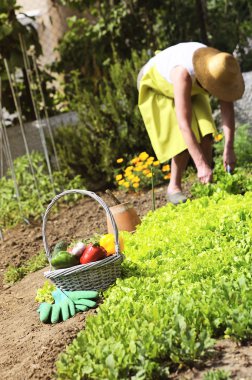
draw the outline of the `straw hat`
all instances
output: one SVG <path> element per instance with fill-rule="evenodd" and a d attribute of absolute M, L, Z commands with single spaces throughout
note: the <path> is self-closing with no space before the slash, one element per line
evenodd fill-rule
<path fill-rule="evenodd" d="M 218 50 L 210 47 L 204 47 L 196 50 L 193 56 L 193 64 L 196 78 L 204 89 L 221 100 L 228 101 L 234 101 L 240 99 L 244 92 L 245 87 L 243 77 L 240 70 L 239 64 L 235 58 L 230 54 Z"/>

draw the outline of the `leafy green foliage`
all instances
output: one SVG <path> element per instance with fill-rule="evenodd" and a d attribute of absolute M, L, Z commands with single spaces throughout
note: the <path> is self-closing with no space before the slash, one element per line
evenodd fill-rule
<path fill-rule="evenodd" d="M 8 111 L 11 115 L 16 111 L 3 58 L 7 60 L 9 69 L 15 79 L 16 92 L 21 106 L 23 117 L 27 120 L 34 120 L 35 116 L 25 70 L 22 51 L 20 43 L 20 37 L 21 35 L 28 50 L 32 46 L 37 57 L 42 53 L 37 32 L 32 23 L 25 25 L 22 24 L 17 17 L 16 13 L 20 8 L 17 4 L 16 0 L 1 0 L 0 5 L 0 55 L 2 59 L 0 61 L 0 74 L 2 82 L 1 90 L 2 94 L 1 98 L 2 104 Z M 44 91 L 44 95 L 46 99 L 48 113 L 50 114 L 53 106 L 52 99 L 46 89 L 46 84 L 53 81 L 49 73 L 39 67 L 39 72 L 42 79 L 42 86 Z M 53 93 L 53 85 L 51 84 L 50 92 Z M 34 69 L 32 72 L 34 77 Z"/>
<path fill-rule="evenodd" d="M 194 362 L 204 358 L 212 349 L 215 337 L 230 337 L 242 341 L 252 337 L 251 311 L 252 302 L 251 251 L 252 205 L 252 192 L 243 195 L 231 195 L 225 193 L 214 193 L 212 197 L 203 197 L 176 207 L 170 204 L 148 214 L 144 219 L 134 235 L 125 234 L 125 260 L 123 264 L 123 278 L 117 280 L 116 285 L 105 292 L 105 299 L 96 316 L 91 316 L 87 319 L 85 328 L 61 356 L 57 363 L 57 379 L 120 379 L 158 379 L 168 375 L 172 366 L 182 364 L 190 365 Z"/>
<path fill-rule="evenodd" d="M 219 192 L 226 192 L 232 194 L 243 194 L 248 191 L 252 191 L 252 166 L 246 170 L 240 167 L 237 168 L 232 175 L 225 172 L 222 162 L 217 161 L 214 169 L 213 182 L 208 184 L 204 185 L 198 182 L 194 183 L 191 188 L 191 193 L 194 197 L 209 196 Z"/>
<path fill-rule="evenodd" d="M 52 294 L 53 291 L 56 290 L 56 286 L 51 282 L 52 281 L 46 280 L 41 288 L 37 289 L 36 298 L 35 296 L 35 301 L 40 303 L 45 302 L 49 303 L 53 303 L 54 301 Z"/>
<path fill-rule="evenodd" d="M 89 91 L 83 90 L 79 87 L 78 77 L 74 79 L 75 87 L 74 92 L 75 96 L 71 106 L 78 112 L 80 119 L 80 124 L 74 128 L 69 126 L 61 127 L 56 130 L 55 137 L 56 146 L 60 161 L 63 167 L 70 167 L 76 175 L 85 173 L 85 178 L 89 187 L 96 188 L 104 187 L 109 183 L 113 183 L 114 175 L 113 167 L 117 157 L 125 154 L 132 155 L 137 151 L 148 150 L 152 155 L 153 151 L 140 114 L 137 104 L 137 98 L 136 79 L 138 68 L 140 68 L 144 59 L 133 51 L 131 60 L 125 60 L 123 63 L 120 59 L 114 64 L 110 66 L 109 73 L 109 79 L 104 78 L 99 85 L 99 95 L 95 95 Z"/>
<path fill-rule="evenodd" d="M 31 157 L 35 178 L 31 172 L 28 158 L 26 155 L 18 158 L 14 162 L 14 167 L 19 194 L 19 198 L 18 199 L 15 189 L 15 184 L 9 171 L 5 177 L 0 178 L 0 190 L 1 194 L 0 201 L 1 227 L 7 227 L 18 223 L 26 218 L 33 217 L 38 218 L 44 211 L 45 205 L 47 205 L 55 195 L 55 194 L 67 189 L 83 187 L 83 182 L 79 175 L 72 179 L 71 180 L 70 172 L 66 169 L 61 172 L 53 172 L 54 186 L 53 187 L 48 174 L 45 160 L 42 154 L 34 152 Z M 77 199 L 77 196 L 65 198 L 65 200 Z"/>
<path fill-rule="evenodd" d="M 221 370 L 212 370 L 214 371 L 209 371 L 204 375 L 203 380 L 229 380 L 231 379 L 229 371 Z"/>
<path fill-rule="evenodd" d="M 153 1 L 149 0 L 113 1 L 57 0 L 66 5 L 72 6 L 80 12 L 79 17 L 73 17 L 69 19 L 69 29 L 62 38 L 59 48 L 61 59 L 56 65 L 57 70 L 65 73 L 67 83 L 71 82 L 71 70 L 78 70 L 81 74 L 81 78 L 85 87 L 89 86 L 95 90 L 99 81 L 108 71 L 109 65 L 113 63 L 113 51 L 123 60 L 129 58 L 133 49 L 140 52 L 144 49 L 150 49 L 152 55 L 156 49 L 163 49 L 171 45 L 184 41 L 200 41 L 225 51 L 232 52 L 236 50 L 243 66 L 248 71 L 252 66 L 251 54 L 249 47 L 249 39 L 252 35 L 251 16 L 252 12 L 251 3 L 246 0 L 227 1 L 223 0 L 209 0 L 202 2 L 203 7 L 197 7 L 200 1 L 180 0 Z"/>
<path fill-rule="evenodd" d="M 48 262 L 45 255 L 44 251 L 41 251 L 38 255 L 34 256 L 25 263 L 24 264 L 17 267 L 16 267 L 12 265 L 9 266 L 4 274 L 4 283 L 9 284 L 13 284 L 18 281 L 20 280 L 28 274 L 39 270 L 40 269 L 44 268 L 47 264 Z"/>
<path fill-rule="evenodd" d="M 252 163 L 252 127 L 248 124 L 244 124 L 246 125 L 241 125 L 236 128 L 234 146 L 237 158 L 237 165 L 241 167 Z M 216 144 L 215 145 L 215 153 L 217 157 L 221 157 L 223 152 L 224 146 L 224 139 Z"/>

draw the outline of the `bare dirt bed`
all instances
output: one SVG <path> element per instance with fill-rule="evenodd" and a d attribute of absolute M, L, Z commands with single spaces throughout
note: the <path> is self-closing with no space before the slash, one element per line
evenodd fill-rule
<path fill-rule="evenodd" d="M 34 299 L 38 288 L 42 286 L 45 280 L 43 273 L 46 268 L 35 273 L 27 275 L 24 279 L 12 286 L 3 286 L 3 274 L 9 264 L 20 265 L 43 249 L 40 220 L 29 225 L 23 224 L 4 232 L 4 241 L 0 241 L 0 293 L 1 297 L 0 306 L 0 380 L 24 380 L 28 379 L 49 380 L 54 378 L 55 370 L 55 362 L 58 356 L 85 325 L 85 319 L 88 314 L 97 312 L 93 310 L 85 313 L 80 313 L 65 322 L 52 325 L 47 325 L 40 323 L 36 310 L 38 306 Z M 47 235 L 50 246 L 63 238 L 73 239 L 90 237 L 95 233 L 106 233 L 106 219 L 104 209 L 92 199 L 84 196 L 76 205 L 62 207 L 56 214 L 52 214 L 47 224 Z M 205 363 L 204 367 L 184 369 L 170 378 L 175 379 L 202 379 L 205 372 L 211 368 L 230 370 L 233 379 L 252 379 L 252 345 L 238 346 L 233 342 L 228 340 L 222 341 L 216 343 L 216 353 L 213 358 Z M 144 192 L 137 194 L 126 195 L 125 193 L 115 192 L 122 202 L 127 201 L 132 202 L 141 218 L 152 208 L 151 192 Z M 160 207 L 166 204 L 165 187 L 161 187 L 156 190 L 156 207 Z M 108 195 L 99 193 L 108 205 L 113 205 Z"/>

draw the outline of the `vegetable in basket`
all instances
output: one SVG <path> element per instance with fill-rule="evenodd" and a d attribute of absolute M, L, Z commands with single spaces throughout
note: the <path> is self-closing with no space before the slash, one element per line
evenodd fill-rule
<path fill-rule="evenodd" d="M 82 264 L 86 264 L 92 262 L 98 261 L 103 259 L 107 257 L 107 252 L 104 247 L 101 246 L 97 243 L 89 243 L 85 249 L 81 257 L 80 258 L 80 263 Z"/>
<path fill-rule="evenodd" d="M 83 242 L 80 241 L 75 243 L 71 246 L 71 245 L 67 248 L 67 252 L 71 253 L 71 254 L 76 256 L 79 257 L 81 256 L 84 251 L 86 246 L 85 245 Z"/>
<path fill-rule="evenodd" d="M 60 251 L 54 255 L 53 256 L 51 260 L 51 265 L 56 269 L 61 269 L 66 268 L 80 264 L 79 259 L 78 257 L 66 251 Z"/>
<path fill-rule="evenodd" d="M 110 233 L 103 235 L 100 240 L 100 245 L 106 249 L 107 253 L 108 256 L 114 254 L 115 254 L 115 238 L 114 234 Z M 123 251 L 124 249 L 124 242 L 122 236 L 119 235 L 119 241 L 120 251 Z"/>
<path fill-rule="evenodd" d="M 53 251 L 52 256 L 56 255 L 57 253 L 61 251 L 65 251 L 67 249 L 68 243 L 65 241 L 60 241 L 57 243 L 56 244 Z"/>
<path fill-rule="evenodd" d="M 52 304 L 45 302 L 41 303 L 37 311 L 38 311 L 41 322 L 46 323 L 56 323 L 61 321 L 65 321 L 71 317 L 73 317 L 77 312 L 81 311 L 85 311 L 97 305 L 96 299 L 98 296 L 98 291 L 63 291 L 58 288 L 52 292 L 52 296 L 55 302 Z"/>

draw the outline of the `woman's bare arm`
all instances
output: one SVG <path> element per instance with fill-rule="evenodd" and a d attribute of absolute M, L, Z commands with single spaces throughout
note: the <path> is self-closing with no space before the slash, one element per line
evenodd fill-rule
<path fill-rule="evenodd" d="M 212 171 L 208 164 L 203 152 L 201 148 L 196 139 L 191 127 L 192 111 L 191 99 L 191 95 L 192 81 L 190 76 L 186 69 L 181 66 L 176 66 L 171 72 L 171 79 L 174 87 L 174 91 L 175 109 L 179 127 L 183 136 L 189 152 L 196 166 L 198 173 L 198 178 L 202 183 L 206 183 L 211 182 L 212 178 Z"/>
<path fill-rule="evenodd" d="M 222 126 L 225 138 L 225 142 L 223 156 L 223 163 L 226 170 L 228 164 L 230 167 L 231 171 L 234 170 L 236 159 L 234 149 L 235 124 L 234 107 L 232 102 L 230 102 L 220 101 L 221 114 L 222 122 Z"/>

